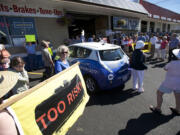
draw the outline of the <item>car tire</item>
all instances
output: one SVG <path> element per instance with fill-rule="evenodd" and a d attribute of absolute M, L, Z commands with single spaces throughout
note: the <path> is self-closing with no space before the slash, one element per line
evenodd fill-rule
<path fill-rule="evenodd" d="M 125 84 L 123 84 L 119 86 L 119 89 L 123 90 L 125 88 Z"/>
<path fill-rule="evenodd" d="M 88 93 L 91 94 L 96 92 L 98 88 L 96 81 L 90 76 L 85 76 L 84 78 L 87 90 Z"/>

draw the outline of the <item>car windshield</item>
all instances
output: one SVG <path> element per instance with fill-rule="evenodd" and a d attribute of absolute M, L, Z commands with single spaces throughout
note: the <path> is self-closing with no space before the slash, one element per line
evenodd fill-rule
<path fill-rule="evenodd" d="M 119 60 L 123 57 L 124 53 L 119 49 L 114 49 L 110 50 L 103 50 L 99 51 L 100 57 L 102 61 L 112 61 Z"/>

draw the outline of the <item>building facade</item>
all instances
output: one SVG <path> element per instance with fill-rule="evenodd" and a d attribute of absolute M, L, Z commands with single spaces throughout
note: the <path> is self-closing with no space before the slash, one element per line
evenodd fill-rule
<path fill-rule="evenodd" d="M 88 0 L 81 0 L 77 1 L 73 0 L 67 0 L 62 1 L 58 0 L 55 1 L 51 0 L 12 0 L 1 0 L 0 5 L 0 34 L 3 39 L 7 49 L 9 50 L 12 55 L 19 55 L 23 57 L 27 55 L 24 47 L 25 39 L 25 35 L 35 35 L 36 40 L 37 44 L 37 54 L 40 54 L 40 49 L 39 44 L 41 40 L 46 39 L 50 40 L 52 43 L 55 50 L 59 45 L 63 44 L 66 39 L 74 37 L 81 34 L 82 30 L 84 30 L 86 36 L 90 36 L 94 34 L 99 34 L 103 36 L 107 35 L 107 31 L 135 32 L 140 31 L 140 20 L 145 17 L 147 17 L 148 13 L 141 4 L 129 1 L 119 0 L 104 1 Z"/>
<path fill-rule="evenodd" d="M 140 2 L 145 8 L 148 12 L 148 18 L 144 18 L 141 22 L 141 31 L 144 32 L 175 32 L 180 33 L 180 14 L 176 13 L 166 9 L 153 4 L 143 0 L 140 1 Z"/>

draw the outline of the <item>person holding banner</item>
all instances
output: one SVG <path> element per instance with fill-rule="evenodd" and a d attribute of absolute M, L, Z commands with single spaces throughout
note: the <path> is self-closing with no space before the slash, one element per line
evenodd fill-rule
<path fill-rule="evenodd" d="M 17 130 L 17 128 L 14 120 L 10 113 L 9 113 L 7 109 L 2 109 L 4 110 L 0 110 L 0 135 L 17 135 L 20 133 Z M 3 96 L 4 96 L 14 87 L 18 80 L 18 77 L 17 73 L 10 71 L 1 71 L 0 74 L 1 81 L 0 90 L 0 106 L 3 102 Z"/>
<path fill-rule="evenodd" d="M 11 65 L 10 63 L 12 70 L 12 71 L 16 72 L 19 75 L 17 84 L 13 87 L 12 91 L 13 95 L 16 94 L 18 94 L 29 89 L 29 79 L 28 74 L 24 67 L 25 67 L 25 63 L 21 57 L 17 56 L 15 57 L 13 57 L 11 61 Z"/>
<path fill-rule="evenodd" d="M 60 57 L 58 58 L 60 59 L 56 60 L 55 65 L 55 72 L 56 74 L 69 67 L 69 62 L 68 64 L 67 58 L 69 55 L 69 50 L 67 46 L 63 45 L 61 45 L 57 50 L 57 55 Z"/>

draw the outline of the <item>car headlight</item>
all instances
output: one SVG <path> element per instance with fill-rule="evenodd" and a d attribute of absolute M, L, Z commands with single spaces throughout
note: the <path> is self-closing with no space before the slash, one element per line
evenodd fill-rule
<path fill-rule="evenodd" d="M 114 79 L 114 75 L 113 74 L 109 74 L 108 76 L 108 80 L 110 80 L 110 81 Z"/>

